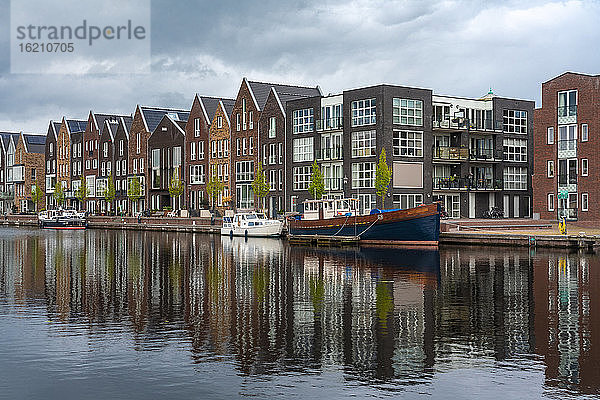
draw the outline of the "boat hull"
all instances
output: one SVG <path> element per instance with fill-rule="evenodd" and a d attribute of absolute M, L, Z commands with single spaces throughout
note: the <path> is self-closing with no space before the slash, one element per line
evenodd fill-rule
<path fill-rule="evenodd" d="M 225 227 L 221 228 L 221 235 L 232 236 L 255 237 L 277 237 L 281 236 L 282 228 L 282 224 L 270 224 L 270 225 L 254 227 L 242 228 L 244 227 Z"/>
<path fill-rule="evenodd" d="M 309 220 L 292 220 L 289 224 L 289 235 L 351 236 L 359 238 L 361 243 L 388 244 L 438 245 L 439 240 L 440 218 L 436 203 L 405 210 L 393 211 L 363 216 L 338 217 L 329 219 Z"/>
<path fill-rule="evenodd" d="M 66 222 L 58 220 L 59 221 L 53 220 L 48 221 L 39 221 L 40 228 L 49 229 L 58 229 L 73 230 L 77 230 L 86 229 L 86 223 L 78 221 L 77 222 L 73 221 Z"/>

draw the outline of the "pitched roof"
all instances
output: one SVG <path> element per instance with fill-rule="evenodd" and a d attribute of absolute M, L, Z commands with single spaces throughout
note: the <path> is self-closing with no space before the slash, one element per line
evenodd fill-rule
<path fill-rule="evenodd" d="M 234 102 L 235 104 L 235 99 L 223 99 L 214 97 L 198 96 L 201 102 L 207 115 L 209 125 L 213 119 L 219 104 L 219 100 L 220 101 L 232 102 L 232 110 Z"/>
<path fill-rule="evenodd" d="M 164 116 L 164 115 L 169 114 L 176 120 L 187 121 L 189 117 L 189 111 L 180 109 L 159 108 L 155 107 L 141 106 L 140 108 L 144 121 L 149 132 L 154 132 L 154 131 Z"/>
<path fill-rule="evenodd" d="M 46 135 L 34 134 L 22 134 L 25 142 L 26 151 L 30 153 L 34 153 L 43 154 L 45 153 L 45 149 Z"/>
<path fill-rule="evenodd" d="M 21 133 L 15 132 L 0 132 L 0 136 L 2 139 L 2 143 L 4 151 L 7 151 L 11 138 L 16 141 L 15 142 L 15 146 L 17 141 L 20 134 Z"/>
<path fill-rule="evenodd" d="M 108 120 L 112 122 L 118 122 L 119 117 L 125 117 L 131 115 L 111 114 L 99 113 L 95 113 L 92 111 L 90 111 L 93 117 L 95 122 L 98 129 L 101 130 L 103 129 L 104 123 L 107 119 Z"/>
<path fill-rule="evenodd" d="M 101 136 L 106 135 L 108 134 L 110 138 L 111 142 L 114 142 L 114 137 L 119 124 L 117 121 L 106 119 L 104 119 L 104 123 L 102 129 L 100 133 Z"/>
<path fill-rule="evenodd" d="M 229 119 L 233 111 L 233 109 L 235 105 L 235 100 L 225 99 L 222 101 L 224 111 Z"/>
<path fill-rule="evenodd" d="M 85 131 L 87 125 L 87 121 L 84 120 L 66 119 L 67 127 L 69 131 L 70 134 L 74 133 L 83 132 Z"/>
<path fill-rule="evenodd" d="M 133 120 L 133 118 L 129 116 L 125 117 L 121 117 L 119 120 L 119 125 L 122 125 L 124 128 L 124 132 L 127 139 L 129 140 L 129 134 Z"/>
<path fill-rule="evenodd" d="M 271 88 L 273 88 L 276 92 L 283 104 L 290 100 L 301 98 L 320 96 L 322 95 L 319 87 L 309 87 L 278 84 L 251 81 L 247 81 L 249 87 L 255 99 L 260 110 L 262 110 L 267 100 Z"/>

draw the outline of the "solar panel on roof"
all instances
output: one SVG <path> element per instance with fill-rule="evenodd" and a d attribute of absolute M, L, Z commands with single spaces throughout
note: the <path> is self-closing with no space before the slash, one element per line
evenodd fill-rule
<path fill-rule="evenodd" d="M 28 143 L 35 144 L 45 144 L 45 136 L 41 136 L 35 135 L 37 136 L 27 136 L 27 139 Z"/>

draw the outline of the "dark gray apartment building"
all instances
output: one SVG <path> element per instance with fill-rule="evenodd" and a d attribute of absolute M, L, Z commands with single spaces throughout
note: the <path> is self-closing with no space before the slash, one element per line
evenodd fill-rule
<path fill-rule="evenodd" d="M 308 190 L 311 181 L 312 163 L 316 160 L 325 177 L 325 198 L 353 197 L 359 199 L 362 213 L 382 205 L 375 193 L 376 168 L 382 149 L 386 152 L 388 165 L 392 167 L 392 178 L 383 208 L 406 208 L 436 201 L 441 202 L 451 218 L 479 218 L 492 207 L 502 208 L 505 217 L 528 217 L 531 213 L 531 196 L 533 101 L 500 98 L 491 93 L 478 99 L 433 95 L 433 90 L 389 85 L 378 85 L 345 91 L 341 94 L 293 100 L 286 103 L 287 125 L 287 209 L 298 210 L 303 201 L 310 197 Z"/>

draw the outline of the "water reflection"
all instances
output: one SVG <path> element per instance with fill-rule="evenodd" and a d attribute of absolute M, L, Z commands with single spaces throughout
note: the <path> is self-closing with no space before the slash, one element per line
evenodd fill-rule
<path fill-rule="evenodd" d="M 42 304 L 45 310 L 43 317 L 51 321 L 51 335 L 72 335 L 81 330 L 100 338 L 119 332 L 129 332 L 126 345 L 140 351 L 157 350 L 177 344 L 188 349 L 193 363 L 233 363 L 241 376 L 265 378 L 286 372 L 316 374 L 331 370 L 342 370 L 346 382 L 358 382 L 390 390 L 434 382 L 437 373 L 479 367 L 526 369 L 536 362 L 545 366 L 545 391 L 561 391 L 596 394 L 600 391 L 600 334 L 598 323 L 600 261 L 597 255 L 472 248 L 432 250 L 391 250 L 382 248 L 331 250 L 292 247 L 271 239 L 245 240 L 173 233 L 91 231 L 81 232 L 45 232 L 4 229 L 0 243 L 0 315 Z"/>

